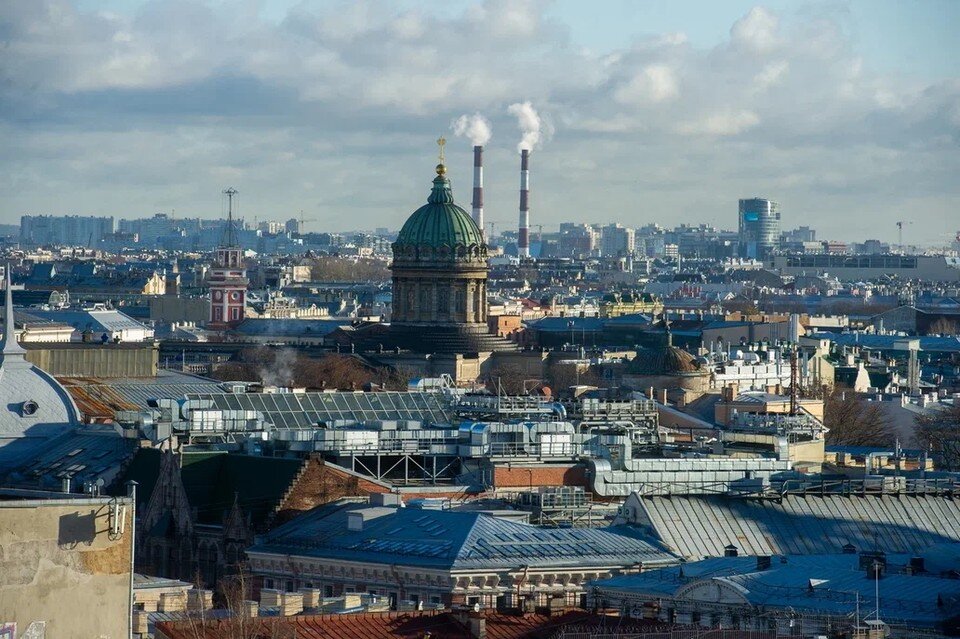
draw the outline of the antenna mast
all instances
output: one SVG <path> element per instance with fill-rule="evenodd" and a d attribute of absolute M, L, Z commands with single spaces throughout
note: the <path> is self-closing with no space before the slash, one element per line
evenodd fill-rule
<path fill-rule="evenodd" d="M 222 192 L 228 197 L 228 215 L 227 226 L 225 230 L 225 240 L 224 245 L 230 247 L 237 246 L 233 218 L 232 204 L 233 198 L 239 192 L 232 187 L 229 187 Z"/>

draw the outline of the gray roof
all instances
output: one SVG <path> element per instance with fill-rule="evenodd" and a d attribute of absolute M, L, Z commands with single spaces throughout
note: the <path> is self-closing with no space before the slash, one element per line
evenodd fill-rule
<path fill-rule="evenodd" d="M 114 331 L 126 329 L 145 329 L 145 325 L 114 309 L 94 310 L 79 310 L 75 309 L 55 310 L 30 309 L 30 315 L 45 320 L 69 325 L 81 332 L 88 328 L 95 333 Z"/>
<path fill-rule="evenodd" d="M 132 456 L 137 445 L 135 440 L 124 438 L 110 427 L 95 428 L 91 427 L 77 430 L 48 441 L 21 465 L 6 476 L 5 482 L 17 486 L 28 486 L 51 490 L 60 490 L 63 478 L 70 478 L 74 489 L 80 489 L 85 481 L 95 482 L 99 478 L 104 478 L 104 485 L 109 485 L 118 473 L 123 462 Z"/>
<path fill-rule="evenodd" d="M 860 550 L 879 549 L 887 552 L 916 553 L 935 544 L 960 541 L 960 500 L 944 495 L 798 495 L 788 494 L 779 499 L 757 499 L 707 495 L 641 497 L 638 501 L 643 512 L 636 515 L 647 532 L 671 550 L 684 557 L 697 559 L 724 555 L 724 547 L 733 543 L 742 555 L 794 554 L 799 555 L 837 553 L 848 543 Z"/>
<path fill-rule="evenodd" d="M 382 392 L 321 392 L 270 394 L 196 393 L 188 393 L 187 399 L 209 399 L 216 408 L 227 410 L 252 410 L 261 412 L 266 420 L 278 428 L 305 429 L 315 428 L 320 421 L 329 424 L 339 421 L 355 422 L 385 420 L 417 420 L 429 423 L 450 423 L 452 414 L 449 402 L 442 394 L 431 392 L 407 392 L 386 391 Z"/>
<path fill-rule="evenodd" d="M 670 597 L 689 584 L 701 581 L 713 581 L 734 586 L 749 604 L 767 609 L 788 607 L 798 612 L 848 616 L 856 610 L 856 593 L 860 593 L 862 612 L 869 611 L 874 600 L 875 588 L 879 587 L 881 615 L 885 621 L 916 626 L 932 626 L 951 614 L 950 601 L 960 601 L 960 580 L 927 575 L 910 575 L 890 569 L 880 581 L 870 578 L 867 571 L 858 569 L 859 556 L 855 554 L 775 557 L 768 569 L 758 570 L 756 559 L 744 557 L 711 559 L 685 564 L 681 567 L 670 567 L 593 582 L 603 595 L 616 599 L 617 593 Z M 938 606 L 938 598 L 946 604 Z"/>
<path fill-rule="evenodd" d="M 18 342 L 15 331 L 9 330 L 0 339 L 0 468 L 9 468 L 20 463 L 51 438 L 69 431 L 80 422 L 77 407 L 65 389 L 51 376 L 25 359 L 25 351 Z M 10 271 L 7 267 L 5 286 L 4 320 L 5 326 L 15 326 Z"/>
<path fill-rule="evenodd" d="M 274 530 L 249 549 L 247 553 L 271 553 L 340 559 L 353 561 L 446 568 L 451 570 L 466 569 L 573 566 L 627 566 L 639 563 L 662 565 L 675 562 L 676 558 L 639 537 L 629 526 L 612 529 L 545 529 L 476 512 L 470 512 L 388 507 L 372 507 L 361 504 L 341 502 L 318 508 Z M 362 531 L 349 531 L 347 523 L 351 513 L 364 517 Z"/>

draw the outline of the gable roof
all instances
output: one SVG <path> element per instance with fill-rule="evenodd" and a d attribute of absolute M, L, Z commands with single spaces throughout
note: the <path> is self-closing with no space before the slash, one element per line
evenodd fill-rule
<path fill-rule="evenodd" d="M 181 458 L 181 476 L 189 503 L 196 511 L 196 524 L 222 525 L 224 517 L 236 500 L 241 509 L 250 516 L 255 527 L 262 523 L 281 499 L 301 469 L 303 461 L 298 459 L 232 454 L 223 452 L 207 453 L 185 452 Z"/>
<path fill-rule="evenodd" d="M 226 513 L 230 511 L 235 499 L 240 508 L 251 517 L 254 528 L 262 523 L 282 499 L 301 469 L 304 461 L 297 459 L 267 457 L 216 452 L 186 452 L 181 455 L 181 479 L 190 507 L 196 511 L 196 524 L 222 525 Z M 162 452 L 156 449 L 142 449 L 137 452 L 120 481 L 120 485 L 131 479 L 138 482 L 138 503 L 147 503 L 160 477 Z"/>

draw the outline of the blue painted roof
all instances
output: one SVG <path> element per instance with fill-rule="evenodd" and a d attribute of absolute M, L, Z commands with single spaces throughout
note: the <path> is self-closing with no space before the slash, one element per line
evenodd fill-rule
<path fill-rule="evenodd" d="M 314 337 L 328 335 L 341 327 L 351 323 L 351 319 L 298 319 L 262 318 L 246 318 L 233 331 L 246 335 L 305 337 Z"/>
<path fill-rule="evenodd" d="M 630 527 L 599 529 L 545 529 L 476 512 L 425 510 L 411 508 L 373 507 L 362 504 L 341 502 L 316 509 L 274 530 L 247 551 L 251 553 L 274 553 L 286 555 L 302 555 L 365 562 L 421 566 L 454 569 L 476 569 L 492 567 L 605 566 L 621 566 L 639 563 L 663 565 L 674 562 L 676 558 L 642 538 L 639 532 Z M 365 517 L 361 531 L 348 530 L 347 521 L 351 514 Z"/>
<path fill-rule="evenodd" d="M 538 331 L 549 332 L 562 332 L 571 330 L 571 322 L 574 331 L 580 331 L 584 330 L 595 331 L 602 331 L 606 320 L 596 317 L 545 317 L 529 323 L 528 326 Z"/>

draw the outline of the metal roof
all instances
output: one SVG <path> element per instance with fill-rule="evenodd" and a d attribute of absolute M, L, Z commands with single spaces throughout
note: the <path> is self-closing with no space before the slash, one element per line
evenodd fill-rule
<path fill-rule="evenodd" d="M 140 378 L 57 377 L 72 396 L 83 414 L 89 417 L 99 417 L 114 418 L 117 410 L 137 411 L 148 409 L 148 400 L 161 399 L 180 399 L 191 393 L 206 391 L 222 392 L 222 387 L 218 381 L 172 371 L 160 370 L 156 377 Z"/>
<path fill-rule="evenodd" d="M 452 569 L 483 569 L 496 567 L 613 566 L 633 565 L 639 563 L 660 565 L 675 562 L 676 558 L 639 537 L 631 527 L 604 529 L 584 528 L 546 529 L 477 512 L 448 511 L 390 507 L 373 507 L 362 504 L 340 503 L 316 509 L 274 530 L 249 549 L 248 553 L 274 553 L 391 564 L 428 566 Z M 363 517 L 362 530 L 349 530 L 348 521 L 352 517 Z"/>
<path fill-rule="evenodd" d="M 380 392 L 332 392 L 239 394 L 225 393 L 188 393 L 186 398 L 210 400 L 215 408 L 227 410 L 249 410 L 258 411 L 277 428 L 300 429 L 314 429 L 321 422 L 331 425 L 335 422 L 351 422 L 403 420 L 417 420 L 429 423 L 449 424 L 453 414 L 448 398 L 440 393 L 384 391 Z"/>
<path fill-rule="evenodd" d="M 406 221 L 397 236 L 396 246 L 410 246 L 417 247 L 428 246 L 435 249 L 445 246 L 451 247 L 460 246 L 468 247 L 473 246 L 481 247 L 486 246 L 481 231 L 468 213 L 454 203 L 450 182 L 444 175 L 438 175 L 433 181 L 433 185 L 427 204 L 416 210 Z"/>
<path fill-rule="evenodd" d="M 855 611 L 857 598 L 856 593 L 860 593 L 861 608 L 865 612 L 872 608 L 876 588 L 880 589 L 880 615 L 885 621 L 929 626 L 950 615 L 949 606 L 938 605 L 938 597 L 942 601 L 960 597 L 960 581 L 928 575 L 910 575 L 889 570 L 881 580 L 872 579 L 866 570 L 859 570 L 859 556 L 855 554 L 839 555 L 795 556 L 774 558 L 769 568 L 758 570 L 756 558 L 743 557 L 710 559 L 641 573 L 615 577 L 592 583 L 605 595 L 611 592 L 671 596 L 686 585 L 704 580 L 733 584 L 749 603 L 755 606 L 784 608 L 789 607 L 796 611 L 820 614 L 849 615 Z"/>
<path fill-rule="evenodd" d="M 63 478 L 70 478 L 74 488 L 79 488 L 85 482 L 104 478 L 104 485 L 108 485 L 119 471 L 123 462 L 132 456 L 136 448 L 135 440 L 124 438 L 110 427 L 77 429 L 45 443 L 35 454 L 6 476 L 5 481 L 13 485 L 21 486 L 28 485 L 46 489 L 60 490 Z"/>
<path fill-rule="evenodd" d="M 805 554 L 825 554 L 839 552 L 845 544 L 851 544 L 860 550 L 879 549 L 887 552 L 916 553 L 935 544 L 960 541 L 960 501 L 948 495 L 815 495 L 810 493 L 803 495 L 786 494 L 779 499 L 757 499 L 707 495 L 672 497 L 657 496 L 640 498 L 639 503 L 652 535 L 663 543 L 666 548 L 686 558 L 718 557 L 724 555 L 724 547 L 731 543 L 744 555 Z"/>

